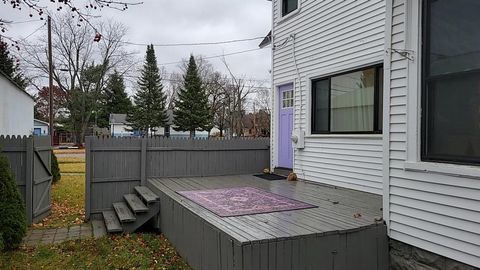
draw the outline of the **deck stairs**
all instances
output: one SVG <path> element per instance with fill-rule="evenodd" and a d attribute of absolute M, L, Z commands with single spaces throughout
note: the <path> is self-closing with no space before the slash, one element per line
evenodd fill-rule
<path fill-rule="evenodd" d="M 132 233 L 159 213 L 160 207 L 159 197 L 146 186 L 138 186 L 134 187 L 135 193 L 123 195 L 123 201 L 113 203 L 113 210 L 102 211 L 102 213 L 106 229 L 108 233 Z"/>

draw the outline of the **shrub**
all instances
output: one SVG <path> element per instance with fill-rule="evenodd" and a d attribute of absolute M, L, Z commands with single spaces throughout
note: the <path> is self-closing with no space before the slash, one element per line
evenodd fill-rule
<path fill-rule="evenodd" d="M 53 178 L 53 183 L 57 183 L 61 178 L 61 175 L 58 162 L 56 155 L 55 155 L 52 150 L 51 154 L 52 156 L 51 166 L 51 170 Z"/>
<path fill-rule="evenodd" d="M 8 159 L 0 153 L 0 232 L 0 247 L 3 250 L 15 249 L 21 242 L 26 232 L 26 224 L 25 207 L 20 194 L 17 188 L 15 180 L 11 172 Z"/>

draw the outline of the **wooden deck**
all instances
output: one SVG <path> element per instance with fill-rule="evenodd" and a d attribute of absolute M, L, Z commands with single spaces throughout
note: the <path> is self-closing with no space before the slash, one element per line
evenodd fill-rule
<path fill-rule="evenodd" d="M 148 178 L 148 186 L 160 196 L 161 204 L 159 225 L 162 231 L 193 268 L 210 270 L 219 269 L 329 269 L 382 270 L 388 268 L 388 248 L 385 224 L 378 220 L 382 215 L 382 198 L 378 195 L 304 182 L 272 181 L 268 181 L 249 175 L 184 178 Z M 247 186 L 259 188 L 318 206 L 317 208 L 233 217 L 222 218 L 178 194 L 177 191 Z"/>

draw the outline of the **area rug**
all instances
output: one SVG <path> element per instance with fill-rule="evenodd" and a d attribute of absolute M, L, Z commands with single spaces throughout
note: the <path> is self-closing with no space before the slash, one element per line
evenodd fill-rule
<path fill-rule="evenodd" d="M 279 175 L 275 174 L 256 174 L 253 176 L 257 177 L 262 178 L 262 179 L 271 181 L 278 180 L 284 180 L 287 178 L 284 176 Z"/>
<path fill-rule="evenodd" d="M 316 206 L 276 194 L 252 187 L 240 187 L 238 188 L 231 188 L 207 190 L 178 191 L 178 193 L 221 217 L 227 217 L 247 215 L 304 209 L 317 207 Z"/>

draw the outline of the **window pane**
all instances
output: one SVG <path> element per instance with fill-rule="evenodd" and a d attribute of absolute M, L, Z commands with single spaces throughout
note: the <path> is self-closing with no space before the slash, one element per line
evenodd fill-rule
<path fill-rule="evenodd" d="M 377 117 L 378 121 L 378 130 L 381 131 L 383 130 L 383 93 L 384 89 L 383 85 L 384 83 L 383 76 L 384 71 L 383 67 L 380 67 L 378 70 L 378 94 L 379 92 L 378 97 L 379 100 L 378 105 L 378 113 Z"/>
<path fill-rule="evenodd" d="M 374 99 L 375 77 L 375 68 L 365 70 L 347 74 L 331 78 L 331 105 L 330 116 L 331 121 L 330 132 L 354 132 L 373 131 L 374 119 Z"/>
<path fill-rule="evenodd" d="M 426 154 L 431 158 L 436 159 L 447 159 L 462 162 L 480 162 L 480 75 L 476 74 L 459 78 L 439 80 L 431 83 L 427 86 L 427 101 L 428 99 L 427 112 L 428 124 L 425 131 L 427 136 Z"/>
<path fill-rule="evenodd" d="M 427 28 L 427 49 L 429 64 L 427 67 L 428 75 L 437 75 L 480 68 L 480 35 L 477 33 L 480 25 L 480 1 L 476 0 L 434 0 L 436 1 L 429 0 L 429 12 L 427 13 L 429 25 Z"/>
<path fill-rule="evenodd" d="M 328 132 L 329 118 L 329 80 L 327 79 L 325 80 L 320 80 L 312 82 L 313 100 L 312 109 L 313 107 L 312 132 Z"/>
<path fill-rule="evenodd" d="M 297 9 L 298 4 L 298 0 L 283 0 L 282 15 L 284 16 Z"/>

